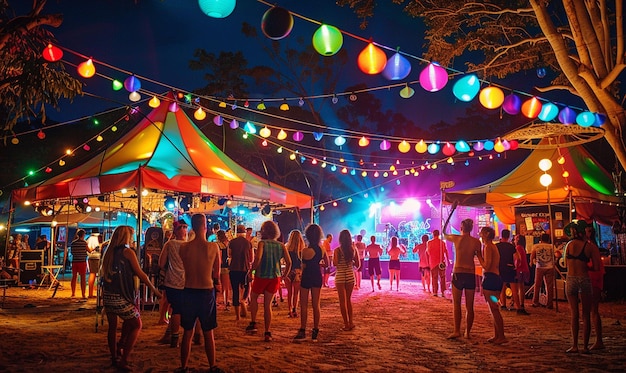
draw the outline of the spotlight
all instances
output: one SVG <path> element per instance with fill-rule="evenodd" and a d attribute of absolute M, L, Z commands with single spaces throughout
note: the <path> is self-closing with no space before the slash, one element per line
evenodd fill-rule
<path fill-rule="evenodd" d="M 167 210 L 174 210 L 176 206 L 176 200 L 174 197 L 170 196 L 166 196 L 165 199 L 164 204 Z"/>
<path fill-rule="evenodd" d="M 266 204 L 262 209 L 261 211 L 262 215 L 267 216 L 269 216 L 271 213 L 271 208 L 269 204 Z"/>

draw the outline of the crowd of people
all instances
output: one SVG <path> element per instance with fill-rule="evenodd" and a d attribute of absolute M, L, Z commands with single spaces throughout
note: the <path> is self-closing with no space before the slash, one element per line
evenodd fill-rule
<path fill-rule="evenodd" d="M 294 334 L 293 341 L 318 340 L 320 331 L 320 296 L 322 288 L 331 286 L 327 279 L 334 273 L 334 283 L 345 332 L 356 328 L 352 299 L 353 291 L 361 289 L 365 265 L 370 278 L 372 292 L 381 291 L 381 255 L 388 254 L 389 290 L 400 290 L 400 260 L 409 250 L 393 236 L 385 249 L 371 236 L 369 245 L 364 244 L 362 235 L 353 236 L 349 230 L 341 230 L 336 246 L 330 233 L 325 236 L 320 225 L 310 224 L 302 231 L 296 229 L 289 232 L 285 244 L 279 226 L 269 219 L 260 226 L 258 239 L 243 225 L 236 226 L 232 235 L 216 226 L 208 229 L 206 216 L 195 213 L 191 218 L 191 231 L 184 220 L 175 221 L 170 238 L 164 245 L 157 262 L 162 272 L 159 290 L 142 270 L 134 243 L 134 229 L 128 226 L 116 227 L 100 260 L 100 278 L 102 282 L 102 300 L 109 324 L 108 341 L 112 364 L 122 371 L 132 371 L 129 358 L 141 329 L 137 289 L 132 278 L 139 278 L 156 297 L 161 298 L 161 323 L 168 324 L 162 343 L 180 348 L 180 371 L 187 371 L 192 342 L 204 346 L 211 371 L 220 371 L 216 364 L 214 330 L 217 326 L 217 306 L 220 302 L 226 312 L 233 306 L 236 320 L 250 318 L 244 332 L 255 336 L 262 325 L 263 341 L 272 342 L 272 307 L 286 288 L 288 317 L 300 319 L 300 327 Z M 516 310 L 518 315 L 528 316 L 524 303 L 531 265 L 536 267 L 531 307 L 541 307 L 539 296 L 545 292 L 544 306 L 552 309 L 554 300 L 554 277 L 559 254 L 566 257 L 568 273 L 566 293 L 572 312 L 572 346 L 566 352 L 583 352 L 604 348 L 598 307 L 602 285 L 602 266 L 592 227 L 582 222 L 569 224 L 565 230 L 571 239 L 562 253 L 557 252 L 546 233 L 527 256 L 525 237 L 518 235 L 511 238 L 511 232 L 505 229 L 500 232 L 499 242 L 495 243 L 495 230 L 490 227 L 481 227 L 478 238 L 471 236 L 475 224 L 470 218 L 461 221 L 461 235 L 447 234 L 434 230 L 431 236 L 424 234 L 412 250 L 418 257 L 423 291 L 452 300 L 453 328 L 448 338 L 470 338 L 474 317 L 474 298 L 476 287 L 481 288 L 493 322 L 494 334 L 487 342 L 498 344 L 507 343 L 501 311 Z M 101 240 L 84 241 L 85 232 L 79 229 L 71 246 L 73 260 L 72 297 L 76 286 L 76 276 L 81 277 L 81 292 L 85 298 L 85 262 L 95 260 L 90 254 L 103 246 Z M 446 283 L 446 269 L 453 264 L 450 288 Z M 589 345 L 592 324 L 596 330 L 596 343 Z M 582 347 L 578 343 L 579 321 L 582 317 Z M 463 297 L 465 301 L 465 329 L 461 327 Z M 120 338 L 116 336 L 118 317 L 123 321 Z M 481 269 L 482 283 L 477 287 L 477 267 Z M 257 318 L 261 304 L 263 308 L 263 322 Z M 309 312 L 313 320 L 309 323 Z"/>

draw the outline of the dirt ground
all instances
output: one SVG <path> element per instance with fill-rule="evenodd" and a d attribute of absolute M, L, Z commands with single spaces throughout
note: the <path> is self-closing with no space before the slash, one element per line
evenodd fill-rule
<path fill-rule="evenodd" d="M 299 372 L 303 371 L 412 372 L 474 372 L 478 371 L 503 372 L 603 372 L 626 371 L 626 304 L 622 302 L 601 304 L 606 349 L 588 354 L 566 354 L 565 350 L 571 345 L 569 326 L 569 306 L 563 301 L 558 302 L 559 311 L 527 307 L 531 316 L 518 315 L 514 312 L 504 311 L 505 332 L 509 342 L 502 345 L 494 345 L 486 341 L 493 333 L 491 319 L 484 299 L 477 293 L 475 310 L 476 316 L 471 339 L 446 340 L 452 329 L 452 306 L 450 300 L 425 293 L 418 281 L 402 281 L 400 291 L 390 291 L 388 281 L 383 279 L 383 290 L 372 292 L 368 280 L 363 288 L 354 292 L 353 298 L 356 328 L 344 333 L 335 289 L 322 288 L 322 323 L 318 341 L 293 342 L 293 338 L 299 326 L 299 319 L 288 318 L 288 304 L 280 303 L 273 311 L 273 342 L 264 342 L 262 334 L 248 335 L 243 331 L 249 319 L 235 322 L 234 311 L 226 311 L 221 304 L 218 309 L 218 327 L 215 332 L 218 365 L 227 372 Z M 62 281 L 62 287 L 53 299 L 51 290 L 9 288 L 4 306 L 0 311 L 0 371 L 11 372 L 113 372 L 106 344 L 106 325 L 96 313 L 96 300 L 81 301 L 70 298 L 69 281 Z M 166 327 L 158 324 L 158 309 L 142 311 L 143 328 L 131 359 L 137 372 L 170 372 L 180 366 L 178 349 L 156 343 Z M 200 371 L 208 369 L 203 347 L 193 345 L 190 366 Z M 263 319 L 261 310 L 258 319 Z"/>

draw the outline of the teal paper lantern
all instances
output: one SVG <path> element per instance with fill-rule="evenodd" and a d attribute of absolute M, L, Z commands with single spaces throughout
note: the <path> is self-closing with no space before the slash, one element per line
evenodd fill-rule
<path fill-rule="evenodd" d="M 391 80 L 401 80 L 406 78 L 410 74 L 411 70 L 411 65 L 409 61 L 397 51 L 392 57 L 388 59 L 382 74 L 386 79 Z"/>
<path fill-rule="evenodd" d="M 232 13 L 234 9 L 236 4 L 236 0 L 198 0 L 198 4 L 203 13 L 210 17 L 215 18 L 224 18 L 228 16 Z"/>
<path fill-rule="evenodd" d="M 257 131 L 255 126 L 250 122 L 246 122 L 246 123 L 244 127 L 244 131 L 250 134 L 256 134 Z"/>
<path fill-rule="evenodd" d="M 480 89 L 480 82 L 478 78 L 475 74 L 471 74 L 463 77 L 456 82 L 453 87 L 453 93 L 457 99 L 462 100 L 460 101 L 468 102 L 474 99 L 478 93 Z"/>
<path fill-rule="evenodd" d="M 586 111 L 578 114 L 576 118 L 576 123 L 582 127 L 590 127 L 594 125 L 596 119 L 594 114 L 588 111 Z"/>
<path fill-rule="evenodd" d="M 492 151 L 493 150 L 495 145 L 493 141 L 489 140 L 488 140 L 484 142 L 484 150 L 488 151 Z"/>
<path fill-rule="evenodd" d="M 334 141 L 336 146 L 342 146 L 346 143 L 346 139 L 342 136 L 337 136 Z"/>
<path fill-rule="evenodd" d="M 471 149 L 468 143 L 462 140 L 459 140 L 455 145 L 456 150 L 459 152 L 469 152 Z"/>
<path fill-rule="evenodd" d="M 427 150 L 429 154 L 433 154 L 433 155 L 438 153 L 440 149 L 440 147 L 439 145 L 435 143 L 432 143 L 428 145 Z"/>
<path fill-rule="evenodd" d="M 312 39 L 313 45 L 316 51 L 320 54 L 324 56 L 331 56 L 335 54 L 339 51 L 342 46 L 343 42 L 343 37 L 341 31 L 335 27 L 330 25 L 322 24 L 315 32 Z"/>
<path fill-rule="evenodd" d="M 538 117 L 541 120 L 547 122 L 551 121 L 556 118 L 559 112 L 558 108 L 555 104 L 551 103 L 547 103 L 543 105 Z"/>

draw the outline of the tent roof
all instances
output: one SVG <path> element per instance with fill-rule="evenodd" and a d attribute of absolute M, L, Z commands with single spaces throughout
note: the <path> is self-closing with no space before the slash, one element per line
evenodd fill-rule
<path fill-rule="evenodd" d="M 205 195 L 228 196 L 247 201 L 265 201 L 290 207 L 310 208 L 312 197 L 270 182 L 246 170 L 222 152 L 200 131 L 182 109 L 172 113 L 168 110 L 169 100 L 162 100 L 161 105 L 153 110 L 126 135 L 82 165 L 32 187 L 15 190 L 13 195 L 16 200 L 28 200 L 32 201 L 68 197 L 97 195 L 116 192 L 124 188 L 131 189 L 139 186 L 149 189 L 191 193 L 199 193 Z"/>
<path fill-rule="evenodd" d="M 503 211 L 507 209 L 511 212 L 512 206 L 528 204 L 545 204 L 548 200 L 548 192 L 550 203 L 569 203 L 570 193 L 573 200 L 579 202 L 607 202 L 616 203 L 620 201 L 613 195 L 614 187 L 612 178 L 582 146 L 577 146 L 548 149 L 536 149 L 516 168 L 506 175 L 488 184 L 456 192 L 446 193 L 446 200 L 450 202 L 457 200 L 460 204 L 475 205 L 487 204 L 494 207 L 500 218 L 504 221 L 509 219 L 502 219 Z M 549 159 L 552 163 L 552 168 L 546 172 L 552 176 L 552 183 L 548 189 L 540 184 L 540 177 L 544 172 L 539 169 L 539 162 L 543 159 Z M 561 157 L 564 162 L 558 163 Z"/>

